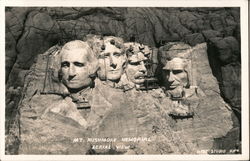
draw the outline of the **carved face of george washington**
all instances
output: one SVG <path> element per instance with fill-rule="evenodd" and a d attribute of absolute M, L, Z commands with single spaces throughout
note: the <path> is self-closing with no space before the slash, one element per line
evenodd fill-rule
<path fill-rule="evenodd" d="M 62 81 L 63 83 L 68 89 L 73 90 L 82 89 L 88 87 L 92 82 L 90 75 L 94 73 L 97 69 L 97 64 L 98 62 L 91 49 L 88 45 L 88 44 L 79 40 L 75 40 L 75 41 L 68 42 L 68 43 L 64 45 L 61 51 L 61 67 Z"/>

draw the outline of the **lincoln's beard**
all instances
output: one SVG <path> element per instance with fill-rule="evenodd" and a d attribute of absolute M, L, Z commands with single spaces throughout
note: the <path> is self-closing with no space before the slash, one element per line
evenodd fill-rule
<path fill-rule="evenodd" d="M 171 90 L 166 91 L 170 94 L 171 99 L 172 98 L 182 98 L 184 95 L 184 87 L 183 86 L 179 86 Z"/>

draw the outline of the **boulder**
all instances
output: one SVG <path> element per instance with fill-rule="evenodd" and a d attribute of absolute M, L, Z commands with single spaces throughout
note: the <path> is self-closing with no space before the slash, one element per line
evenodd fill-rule
<path fill-rule="evenodd" d="M 222 64 L 228 64 L 232 62 L 236 62 L 239 58 L 240 57 L 239 52 L 240 54 L 239 48 L 239 44 L 235 38 L 231 36 L 229 37 L 222 38 L 216 37 L 211 39 L 211 41 L 214 45 L 218 51 L 219 55 L 219 60 L 220 60 Z"/>
<path fill-rule="evenodd" d="M 202 43 L 205 41 L 203 35 L 200 33 L 196 33 L 194 34 L 186 35 L 185 38 L 185 42 L 186 42 L 192 46 L 196 46 L 194 45 Z"/>

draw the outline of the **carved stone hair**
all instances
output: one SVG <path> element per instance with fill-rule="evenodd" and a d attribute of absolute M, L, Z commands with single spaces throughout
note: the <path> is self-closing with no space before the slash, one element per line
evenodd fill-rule
<path fill-rule="evenodd" d="M 122 50 L 122 54 L 124 54 L 125 50 L 124 42 L 122 38 L 118 37 L 110 36 L 106 36 L 104 37 L 103 38 L 104 44 L 103 44 L 104 46 L 100 47 L 103 49 L 101 50 L 105 50 L 105 45 L 105 44 L 110 43 L 110 44 L 115 46 L 117 48 Z"/>

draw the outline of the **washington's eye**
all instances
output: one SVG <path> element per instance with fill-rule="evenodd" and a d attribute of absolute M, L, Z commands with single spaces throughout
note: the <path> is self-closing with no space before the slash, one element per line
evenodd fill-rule
<path fill-rule="evenodd" d="M 117 57 L 121 56 L 121 53 L 115 52 L 113 55 Z"/>
<path fill-rule="evenodd" d="M 85 63 L 75 62 L 73 64 L 78 67 L 83 67 L 85 65 L 83 64 Z"/>
<path fill-rule="evenodd" d="M 110 53 L 104 53 L 104 57 L 106 58 L 110 56 Z"/>
<path fill-rule="evenodd" d="M 173 72 L 172 70 L 173 74 L 178 74 L 183 72 L 183 70 L 173 70 Z"/>
<path fill-rule="evenodd" d="M 104 59 L 106 57 L 104 55 L 100 55 L 99 54 L 98 59 Z"/>
<path fill-rule="evenodd" d="M 70 65 L 70 63 L 65 61 L 66 62 L 62 62 L 61 65 L 61 67 L 69 67 Z"/>

